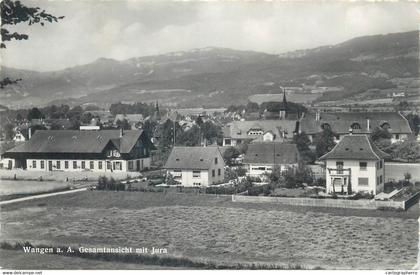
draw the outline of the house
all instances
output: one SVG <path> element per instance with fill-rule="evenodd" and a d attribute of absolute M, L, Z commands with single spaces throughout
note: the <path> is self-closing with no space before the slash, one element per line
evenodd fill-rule
<path fill-rule="evenodd" d="M 22 131 L 18 130 L 17 130 L 13 138 L 13 141 L 18 142 L 24 142 L 29 138 L 22 133 Z"/>
<path fill-rule="evenodd" d="M 121 130 L 87 130 L 83 131 L 75 130 L 39 130 L 26 142 L 4 153 L 1 157 L 9 159 L 10 168 L 19 168 L 34 171 L 83 171 L 106 172 L 118 172 L 139 171 L 150 168 L 150 152 L 156 149 L 147 136 L 145 132 L 137 130 L 129 130 L 125 131 Z"/>
<path fill-rule="evenodd" d="M 354 134 L 371 134 L 376 127 L 387 129 L 391 135 L 391 142 L 397 142 L 405 139 L 413 133 L 406 118 L 400 112 L 318 112 L 313 113 L 308 113 L 303 116 L 299 122 L 299 132 L 305 132 L 311 141 L 313 141 L 316 135 L 326 128 L 330 129 L 338 135 L 338 141 L 344 135 L 349 133 L 350 128 Z"/>
<path fill-rule="evenodd" d="M 182 186 L 193 187 L 203 187 L 218 183 L 222 183 L 224 179 L 224 161 L 218 147 L 214 146 L 209 147 L 173 147 L 169 157 L 165 165 L 168 173 L 172 175 L 174 179 L 182 184 Z"/>
<path fill-rule="evenodd" d="M 353 192 L 364 192 L 371 193 L 375 195 L 383 191 L 384 187 L 384 158 L 389 157 L 388 155 L 376 147 L 374 143 L 369 139 L 367 135 L 360 135 L 353 134 L 343 136 L 339 143 L 329 152 L 319 159 L 325 161 L 326 165 L 326 189 L 327 193 L 342 192 L 346 194 Z"/>
<path fill-rule="evenodd" d="M 287 143 L 271 142 L 254 142 L 250 144 L 249 143 L 247 151 L 244 158 L 243 163 L 247 165 L 248 171 L 250 176 L 260 176 L 266 173 L 271 173 L 275 168 L 279 168 L 282 172 L 283 171 L 289 168 L 297 167 L 300 157 L 296 144 Z"/>
<path fill-rule="evenodd" d="M 118 125 L 118 122 L 122 122 L 125 120 L 130 124 L 131 128 L 131 129 L 135 129 L 144 122 L 144 118 L 142 114 L 117 114 L 115 117 L 114 121 L 114 125 Z"/>
<path fill-rule="evenodd" d="M 223 134 L 223 146 L 235 146 L 240 144 L 244 142 L 249 142 L 254 140 L 277 141 L 282 141 L 292 139 L 296 130 L 296 121 L 292 120 L 256 120 L 254 121 L 234 121 L 228 124 L 222 128 Z"/>

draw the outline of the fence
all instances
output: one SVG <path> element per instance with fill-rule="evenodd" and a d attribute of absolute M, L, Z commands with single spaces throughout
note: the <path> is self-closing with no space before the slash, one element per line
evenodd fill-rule
<path fill-rule="evenodd" d="M 276 203 L 301 206 L 326 207 L 342 208 L 365 209 L 391 208 L 407 210 L 405 201 L 385 201 L 363 200 L 355 200 L 333 199 L 298 198 L 275 197 L 261 196 L 252 196 L 232 195 L 232 201 L 235 202 L 263 203 Z"/>

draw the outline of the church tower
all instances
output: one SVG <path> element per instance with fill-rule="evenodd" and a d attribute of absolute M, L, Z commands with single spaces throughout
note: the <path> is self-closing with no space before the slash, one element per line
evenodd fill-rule
<path fill-rule="evenodd" d="M 283 99 L 282 106 L 279 112 L 279 115 L 280 119 L 286 119 L 287 117 L 287 112 L 288 110 L 287 105 L 286 92 L 284 88 L 282 88 L 283 90 Z"/>
<path fill-rule="evenodd" d="M 155 108 L 155 110 L 153 116 L 154 121 L 159 122 L 161 119 L 160 111 L 159 110 L 158 101 L 156 101 Z"/>

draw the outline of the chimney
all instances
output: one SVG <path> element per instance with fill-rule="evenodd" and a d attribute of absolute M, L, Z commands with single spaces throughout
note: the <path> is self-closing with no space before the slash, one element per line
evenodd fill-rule
<path fill-rule="evenodd" d="M 370 130 L 370 120 L 371 119 L 367 118 L 366 122 L 367 128 L 368 133 Z"/>
<path fill-rule="evenodd" d="M 30 126 L 28 129 L 28 139 L 31 139 L 32 131 Z"/>
<path fill-rule="evenodd" d="M 123 137 L 124 131 L 123 133 L 123 129 L 121 126 L 120 131 L 120 138 Z"/>
<path fill-rule="evenodd" d="M 320 113 L 318 109 L 316 112 L 315 120 L 317 121 L 320 121 Z"/>

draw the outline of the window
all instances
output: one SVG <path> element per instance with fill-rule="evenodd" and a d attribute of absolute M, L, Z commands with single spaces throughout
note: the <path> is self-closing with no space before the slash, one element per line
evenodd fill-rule
<path fill-rule="evenodd" d="M 95 169 L 94 168 L 94 161 L 90 161 L 89 164 L 91 170 Z"/>
<path fill-rule="evenodd" d="M 337 175 L 338 174 L 343 174 L 343 170 L 344 162 L 343 162 L 339 161 L 341 162 L 336 162 Z"/>
<path fill-rule="evenodd" d="M 225 139 L 225 145 L 231 145 L 231 139 Z"/>
<path fill-rule="evenodd" d="M 201 171 L 193 171 L 193 178 L 200 178 L 201 176 Z"/>
<path fill-rule="evenodd" d="M 398 134 L 396 134 L 395 137 L 396 139 L 400 139 L 400 135 Z"/>
<path fill-rule="evenodd" d="M 129 170 L 133 170 L 133 161 L 129 161 L 128 164 L 128 168 Z"/>
<path fill-rule="evenodd" d="M 359 166 L 360 170 L 364 171 L 367 170 L 367 162 L 359 162 Z"/>
<path fill-rule="evenodd" d="M 41 170 L 42 169 L 44 169 L 44 161 L 40 161 Z"/>
<path fill-rule="evenodd" d="M 122 163 L 119 161 L 115 162 L 114 163 L 114 170 L 122 170 Z"/>
<path fill-rule="evenodd" d="M 102 161 L 98 161 L 98 169 L 101 170 L 102 170 Z"/>
<path fill-rule="evenodd" d="M 218 176 L 222 175 L 221 174 L 221 169 L 219 167 L 218 172 Z"/>
<path fill-rule="evenodd" d="M 212 173 L 212 177 L 215 177 L 215 170 L 213 168 Z"/>
<path fill-rule="evenodd" d="M 65 161 L 64 164 L 65 169 L 68 169 L 69 167 L 69 162 L 67 161 Z"/>
<path fill-rule="evenodd" d="M 61 169 L 61 162 L 60 161 L 56 161 L 56 167 L 57 169 Z"/>
<path fill-rule="evenodd" d="M 33 160 L 32 163 L 32 167 L 35 168 L 36 168 L 36 160 Z"/>
<path fill-rule="evenodd" d="M 111 170 L 112 169 L 111 162 L 107 161 L 106 163 L 108 171 L 109 170 Z"/>
<path fill-rule="evenodd" d="M 73 169 L 77 169 L 77 161 L 73 161 Z"/>
<path fill-rule="evenodd" d="M 81 168 L 84 169 L 85 169 L 85 161 L 82 161 L 81 164 Z"/>
<path fill-rule="evenodd" d="M 369 179 L 368 178 L 360 177 L 358 179 L 358 185 L 361 186 L 368 186 L 369 182 Z"/>
<path fill-rule="evenodd" d="M 383 160 L 380 160 L 380 164 L 379 162 L 380 166 L 380 169 L 384 168 L 383 167 Z"/>
<path fill-rule="evenodd" d="M 383 176 L 381 174 L 380 177 L 379 183 L 382 184 L 383 180 Z"/>
<path fill-rule="evenodd" d="M 218 158 L 216 157 L 214 161 L 215 164 L 218 164 Z"/>

